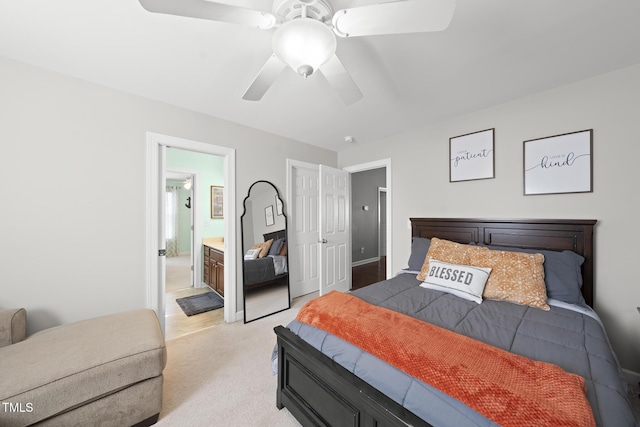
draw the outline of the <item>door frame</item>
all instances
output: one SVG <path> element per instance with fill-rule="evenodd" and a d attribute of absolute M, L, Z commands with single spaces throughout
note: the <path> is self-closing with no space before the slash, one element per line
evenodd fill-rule
<path fill-rule="evenodd" d="M 202 192 L 200 188 L 200 182 L 201 176 L 200 171 L 176 167 L 166 168 L 166 173 L 165 180 L 172 179 L 192 179 L 192 187 L 190 191 L 191 195 L 190 236 L 190 265 L 192 268 L 190 275 L 190 287 L 202 287 L 202 281 L 197 273 L 201 271 L 202 245 L 197 245 L 194 243 L 201 240 L 201 226 L 200 211 L 198 202 L 200 199 Z"/>
<path fill-rule="evenodd" d="M 223 171 L 225 190 L 223 196 L 223 214 L 225 219 L 224 236 L 225 263 L 224 282 L 229 285 L 225 287 L 224 304 L 224 322 L 233 322 L 237 320 L 236 251 L 236 236 L 237 232 L 236 215 L 235 149 L 151 132 L 147 132 L 146 137 L 147 159 L 147 192 L 146 221 L 147 243 L 146 248 L 147 270 L 146 274 L 147 290 L 147 307 L 153 309 L 157 313 L 163 332 L 165 328 L 165 284 L 159 271 L 160 265 L 158 251 L 164 248 L 164 243 L 159 242 L 158 230 L 159 226 L 159 203 L 160 185 L 164 185 L 160 180 L 160 162 L 162 147 L 170 147 L 223 157 Z"/>
<path fill-rule="evenodd" d="M 381 219 L 382 206 L 381 202 L 382 194 L 384 194 L 385 199 L 385 203 L 384 210 L 386 215 L 387 212 L 386 199 L 388 196 L 386 185 L 385 187 L 378 187 L 377 192 L 378 200 L 377 198 L 378 221 L 378 260 L 381 256 L 383 244 L 382 246 L 381 242 L 382 240 L 380 231 L 382 223 L 380 217 Z M 388 220 L 385 214 L 385 242 L 386 244 L 386 229 L 389 225 Z M 388 245 L 384 244 L 384 256 L 386 256 L 388 251 Z"/>
<path fill-rule="evenodd" d="M 393 277 L 393 251 L 391 250 L 392 240 L 392 228 L 389 224 L 393 224 L 393 218 L 392 201 L 393 197 L 392 182 L 392 165 L 391 158 L 387 158 L 361 164 L 353 165 L 341 168 L 349 173 L 360 172 L 375 169 L 385 168 L 386 173 L 385 184 L 387 194 L 386 201 L 386 218 L 387 222 L 386 239 L 386 271 L 387 279 Z"/>

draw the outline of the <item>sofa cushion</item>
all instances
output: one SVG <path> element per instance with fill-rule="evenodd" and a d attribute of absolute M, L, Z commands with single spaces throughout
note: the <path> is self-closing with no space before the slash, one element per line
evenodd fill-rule
<path fill-rule="evenodd" d="M 30 404 L 31 412 L 2 414 L 15 417 L 20 424 L 29 424 L 54 416 L 72 408 L 88 403 L 142 381 L 161 375 L 166 363 L 166 352 L 164 338 L 154 311 L 145 309 L 90 319 L 48 329 L 35 334 L 16 344 L 0 349 L 0 364 L 5 372 L 0 378 L 0 401 L 25 405 Z"/>

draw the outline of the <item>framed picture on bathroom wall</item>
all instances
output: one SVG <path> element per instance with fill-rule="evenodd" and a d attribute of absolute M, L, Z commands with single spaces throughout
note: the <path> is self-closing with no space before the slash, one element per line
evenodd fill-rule
<path fill-rule="evenodd" d="M 593 129 L 585 130 L 531 140 L 524 141 L 523 155 L 524 181 L 524 195 L 535 195 L 592 192 L 593 184 L 593 158 L 592 154 L 593 138 Z"/>
<path fill-rule="evenodd" d="M 223 218 L 223 197 L 224 187 L 220 186 L 211 186 L 211 218 L 214 219 Z"/>
<path fill-rule="evenodd" d="M 485 130 L 450 138 L 449 150 L 450 154 L 450 182 L 454 182 L 495 178 L 494 157 L 495 128 Z"/>

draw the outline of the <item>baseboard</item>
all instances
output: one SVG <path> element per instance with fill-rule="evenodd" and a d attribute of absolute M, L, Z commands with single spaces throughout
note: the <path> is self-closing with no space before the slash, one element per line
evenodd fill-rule
<path fill-rule="evenodd" d="M 362 265 L 371 263 L 378 262 L 380 261 L 380 257 L 373 257 L 375 258 L 371 258 L 363 260 L 352 262 L 352 267 L 356 267 Z"/>

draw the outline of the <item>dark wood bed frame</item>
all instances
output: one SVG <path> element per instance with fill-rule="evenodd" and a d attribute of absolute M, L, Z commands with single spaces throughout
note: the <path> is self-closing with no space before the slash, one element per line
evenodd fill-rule
<path fill-rule="evenodd" d="M 303 426 L 360 426 L 375 427 L 386 426 L 426 426 L 430 425 L 342 367 L 284 327 L 279 326 L 275 328 L 278 344 L 278 373 L 277 406 L 280 410 L 285 406 Z M 596 220 L 500 219 L 461 219 L 411 218 L 412 236 L 431 238 L 435 237 L 467 244 L 469 243 L 561 251 L 570 250 L 584 256 L 582 293 L 588 305 L 593 306 L 594 296 L 593 231 Z"/>

